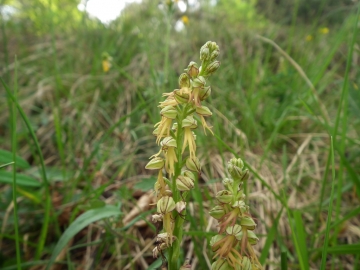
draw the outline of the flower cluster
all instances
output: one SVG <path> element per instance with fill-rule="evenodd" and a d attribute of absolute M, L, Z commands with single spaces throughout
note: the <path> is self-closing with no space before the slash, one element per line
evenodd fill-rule
<path fill-rule="evenodd" d="M 215 254 L 216 261 L 212 265 L 212 270 L 225 270 L 230 269 L 247 270 L 262 269 L 260 264 L 252 248 L 259 240 L 253 231 L 257 225 L 249 213 L 249 207 L 245 202 L 245 195 L 242 187 L 244 182 L 249 178 L 249 174 L 248 170 L 244 170 L 244 162 L 240 159 L 232 158 L 228 163 L 228 171 L 231 177 L 223 179 L 223 183 L 226 189 L 220 191 L 215 195 L 218 203 L 214 208 L 210 210 L 210 215 L 219 221 L 219 230 L 218 234 L 212 238 L 210 244 Z"/>
<path fill-rule="evenodd" d="M 179 77 L 179 88 L 162 95 L 167 98 L 159 104 L 161 119 L 155 126 L 153 133 L 156 137 L 156 142 L 160 145 L 160 149 L 158 153 L 150 157 L 150 162 L 146 165 L 146 169 L 154 170 L 158 170 L 158 177 L 154 187 L 156 196 L 157 212 L 153 217 L 153 222 L 159 224 L 158 228 L 163 228 L 164 232 L 157 236 L 157 245 L 152 252 L 155 258 L 166 248 L 172 248 L 174 241 L 177 246 L 181 241 L 182 233 L 179 227 L 186 210 L 186 195 L 193 188 L 196 177 L 195 172 L 200 173 L 200 163 L 196 153 L 196 138 L 194 131 L 198 126 L 198 122 L 200 122 L 206 134 L 206 129 L 212 133 L 211 128 L 206 122 L 205 117 L 210 117 L 212 113 L 209 108 L 201 103 L 211 95 L 211 88 L 207 84 L 207 78 L 211 75 L 219 68 L 220 64 L 216 59 L 219 54 L 219 46 L 214 42 L 209 41 L 200 49 L 200 60 L 202 61 L 200 67 L 196 62 L 191 62 L 185 70 Z M 179 257 L 175 250 L 173 253 L 174 260 Z"/>

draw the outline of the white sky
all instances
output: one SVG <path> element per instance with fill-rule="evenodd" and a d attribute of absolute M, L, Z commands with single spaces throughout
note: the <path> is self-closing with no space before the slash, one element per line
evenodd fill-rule
<path fill-rule="evenodd" d="M 89 14 L 97 18 L 102 22 L 104 23 L 108 23 L 115 19 L 120 15 L 121 11 L 125 8 L 126 4 L 135 2 L 140 4 L 141 0 L 88 0 L 86 7 L 86 10 Z M 78 9 L 82 11 L 84 11 L 85 10 L 85 6 L 86 0 L 81 0 L 80 4 L 78 5 Z"/>
<path fill-rule="evenodd" d="M 133 3 L 141 3 L 143 0 L 88 0 L 86 7 L 86 11 L 92 16 L 97 18 L 104 23 L 108 23 L 115 19 L 120 15 L 121 11 L 125 8 L 126 4 Z M 177 4 L 178 7 L 181 12 L 186 12 L 186 5 L 184 1 L 180 0 Z M 199 0 L 188 0 L 188 4 L 194 8 L 198 7 L 199 4 Z M 85 11 L 85 6 L 86 0 L 81 0 L 78 6 L 78 10 Z M 216 0 L 211 0 L 211 1 L 216 3 Z M 154 0 L 156 1 L 161 2 L 160 0 Z"/>

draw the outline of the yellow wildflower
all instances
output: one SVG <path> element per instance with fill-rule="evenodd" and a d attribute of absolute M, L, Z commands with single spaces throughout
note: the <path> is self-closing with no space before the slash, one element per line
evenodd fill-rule
<path fill-rule="evenodd" d="M 326 35 L 324 34 L 328 34 L 330 30 L 328 29 L 330 28 L 324 27 L 322 28 L 320 28 L 319 31 L 320 33 Z"/>
<path fill-rule="evenodd" d="M 306 39 L 307 43 L 308 42 L 312 40 L 313 40 L 313 36 L 311 35 L 307 35 L 305 39 Z"/>
<path fill-rule="evenodd" d="M 186 25 L 190 24 L 189 23 L 189 19 L 188 16 L 185 15 L 181 17 L 182 22 Z"/>
<path fill-rule="evenodd" d="M 105 73 L 109 71 L 112 65 L 111 66 L 112 58 L 108 53 L 104 52 L 102 55 L 102 66 L 103 70 Z"/>

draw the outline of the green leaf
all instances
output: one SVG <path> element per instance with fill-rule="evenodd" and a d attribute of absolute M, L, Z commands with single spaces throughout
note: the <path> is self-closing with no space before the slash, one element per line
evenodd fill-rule
<path fill-rule="evenodd" d="M 107 206 L 87 211 L 81 215 L 68 227 L 60 238 L 53 251 L 52 255 L 46 268 L 47 270 L 54 263 L 56 258 L 63 249 L 67 244 L 71 238 L 72 238 L 79 232 L 84 228 L 90 224 L 104 218 L 108 218 L 112 216 L 117 216 L 121 214 L 120 210 L 117 206 L 108 205 Z"/>
<path fill-rule="evenodd" d="M 75 172 L 68 170 L 67 170 L 64 172 L 60 169 L 56 167 L 45 167 L 45 171 L 47 176 L 48 181 L 52 182 L 59 181 L 66 181 L 72 178 L 75 174 Z M 36 168 L 30 168 L 32 169 L 26 171 L 28 174 L 36 178 L 41 178 L 42 176 L 41 172 Z"/>
<path fill-rule="evenodd" d="M 149 177 L 151 178 L 144 178 L 139 182 L 134 185 L 134 189 L 137 189 L 146 192 L 153 189 L 154 187 L 154 185 L 157 180 L 157 178 L 153 177 Z"/>
<path fill-rule="evenodd" d="M 162 265 L 162 261 L 161 258 L 159 258 L 151 264 L 148 269 L 149 270 L 153 270 L 160 269 L 158 268 Z"/>
<path fill-rule="evenodd" d="M 0 149 L 0 164 L 9 163 L 14 161 L 13 158 L 13 153 L 5 150 Z M 16 164 L 17 168 L 25 169 L 30 168 L 30 166 L 28 162 L 22 158 L 18 156 L 16 158 Z"/>
<path fill-rule="evenodd" d="M 35 187 L 41 187 L 42 185 L 42 183 L 35 179 L 29 176 L 23 174 L 17 173 L 16 176 L 16 184 L 20 186 Z M 0 183 L 13 184 L 13 177 L 12 172 L 5 171 L 1 170 L 0 173 Z"/>

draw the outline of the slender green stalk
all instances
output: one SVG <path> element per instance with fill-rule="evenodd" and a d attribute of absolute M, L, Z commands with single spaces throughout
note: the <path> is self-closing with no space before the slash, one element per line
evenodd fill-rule
<path fill-rule="evenodd" d="M 320 269 L 322 270 L 326 268 L 326 262 L 327 252 L 329 240 L 329 236 L 331 221 L 331 219 L 333 204 L 335 185 L 335 172 L 334 151 L 334 146 L 333 137 L 331 137 L 331 144 L 330 148 L 331 154 L 332 174 L 332 186 L 331 191 L 330 200 L 326 225 L 326 229 L 324 243 L 322 253 L 321 267 Z"/>
<path fill-rule="evenodd" d="M 45 192 L 45 210 L 42 228 L 36 251 L 35 260 L 39 259 L 43 250 L 48 230 L 50 218 L 51 205 L 49 183 L 46 174 L 44 159 L 42 153 L 40 146 L 35 133 L 31 124 L 25 113 L 16 99 L 9 89 L 7 85 L 1 77 L 0 79 L 8 95 L 9 96 L 19 112 L 24 122 L 27 127 L 34 142 L 36 150 L 37 150 L 39 157 L 41 168 L 41 174 L 43 181 Z"/>
<path fill-rule="evenodd" d="M 19 229 L 18 211 L 17 198 L 17 191 L 16 193 L 17 185 L 16 181 L 17 175 L 16 171 L 17 167 L 16 164 L 17 164 L 16 160 L 17 144 L 17 112 L 15 102 L 12 102 L 11 115 L 11 140 L 13 159 L 13 187 L 12 189 L 13 193 L 14 215 L 15 242 L 16 248 L 16 254 L 17 268 L 20 270 L 21 268 L 20 242 Z M 17 97 L 17 91 L 18 87 L 17 82 L 17 62 L 15 56 L 15 64 L 16 64 L 14 76 L 14 82 L 13 95 L 16 101 Z"/>
<path fill-rule="evenodd" d="M 55 34 L 54 19 L 55 14 L 52 10 L 52 0 L 48 0 L 49 10 L 51 17 L 50 23 L 51 35 L 51 42 L 54 70 L 55 68 L 55 103 L 53 107 L 53 112 L 55 129 L 56 139 L 62 167 L 63 177 L 65 177 L 66 173 L 65 168 L 66 170 L 65 163 L 65 156 L 64 147 L 62 141 L 61 115 L 60 102 L 60 91 L 62 83 L 61 81 L 60 74 L 57 61 L 57 54 Z"/>
<path fill-rule="evenodd" d="M 175 174 L 172 179 L 172 189 L 174 201 L 177 202 L 181 200 L 179 191 L 176 186 L 176 180 L 181 173 L 182 165 L 182 158 L 183 134 L 182 123 L 183 117 L 186 112 L 184 106 L 181 106 L 183 110 L 179 113 L 178 128 L 177 132 L 176 141 L 178 146 L 176 150 L 177 153 L 178 163 L 176 163 Z M 176 238 L 176 240 L 169 249 L 169 269 L 178 269 L 179 260 L 180 254 L 180 248 L 182 240 L 183 234 L 183 227 L 184 219 L 176 214 L 173 234 Z M 186 215 L 186 210 L 184 210 L 183 215 Z"/>

